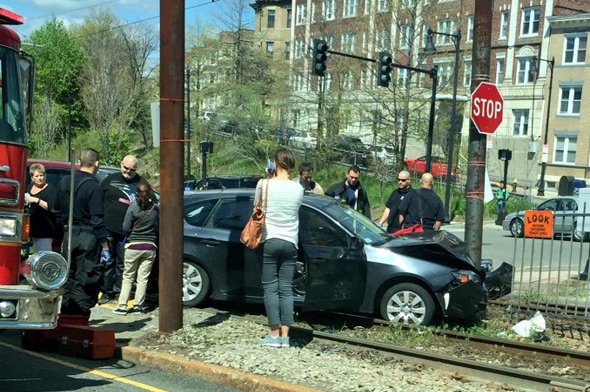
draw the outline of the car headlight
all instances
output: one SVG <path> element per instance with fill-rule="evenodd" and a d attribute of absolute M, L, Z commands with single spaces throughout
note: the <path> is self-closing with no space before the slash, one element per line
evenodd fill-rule
<path fill-rule="evenodd" d="M 453 272 L 452 273 L 453 277 L 454 275 L 456 285 L 457 284 L 463 284 L 467 283 L 471 281 L 476 283 L 480 283 L 481 279 L 477 272 L 473 271 L 461 270 Z"/>
<path fill-rule="evenodd" d="M 26 263 L 28 267 L 24 274 L 27 280 L 32 286 L 45 290 L 55 290 L 62 286 L 67 281 L 69 267 L 65 258 L 56 252 L 48 251 L 43 251 L 34 254 L 27 259 Z"/>
<path fill-rule="evenodd" d="M 18 221 L 16 217 L 0 216 L 0 237 L 5 238 L 13 239 L 17 237 L 18 231 Z"/>

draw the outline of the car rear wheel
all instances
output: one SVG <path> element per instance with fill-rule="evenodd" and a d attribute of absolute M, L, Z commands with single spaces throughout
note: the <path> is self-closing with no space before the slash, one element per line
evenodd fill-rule
<path fill-rule="evenodd" d="M 386 291 L 381 300 L 380 305 L 380 311 L 381 317 L 387 320 L 405 324 L 426 325 L 431 324 L 435 311 L 435 306 L 433 298 L 425 289 L 418 285 L 410 283 L 403 283 L 395 285 Z"/>
<path fill-rule="evenodd" d="M 524 228 L 523 221 L 519 219 L 514 219 L 510 224 L 510 231 L 513 237 L 521 237 L 523 236 Z"/>
<path fill-rule="evenodd" d="M 188 306 L 196 306 L 203 302 L 209 292 L 210 286 L 210 279 L 206 271 L 200 266 L 194 262 L 185 260 L 183 263 L 183 305 Z"/>

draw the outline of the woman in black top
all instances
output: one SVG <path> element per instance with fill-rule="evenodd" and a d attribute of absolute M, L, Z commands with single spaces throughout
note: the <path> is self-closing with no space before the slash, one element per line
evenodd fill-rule
<path fill-rule="evenodd" d="M 41 164 L 32 164 L 29 170 L 32 181 L 25 194 L 25 201 L 29 205 L 30 219 L 30 234 L 35 252 L 52 250 L 53 238 L 61 238 L 61 231 L 57 223 L 56 217 L 52 211 L 56 200 L 57 194 L 56 189 L 45 181 L 45 167 Z"/>

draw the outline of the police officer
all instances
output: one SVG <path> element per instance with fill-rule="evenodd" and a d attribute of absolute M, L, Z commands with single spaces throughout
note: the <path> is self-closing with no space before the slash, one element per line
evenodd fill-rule
<path fill-rule="evenodd" d="M 98 295 L 103 277 L 104 263 L 111 258 L 108 246 L 106 226 L 104 222 L 103 203 L 103 192 L 97 180 L 94 176 L 99 166 L 99 155 L 97 151 L 91 148 L 81 150 L 80 159 L 80 170 L 74 174 L 74 203 L 73 208 L 71 244 L 71 260 L 69 276 L 65 286 L 62 302 L 61 312 L 65 314 L 79 314 L 88 317 L 91 309 L 98 302 Z M 58 186 L 58 197 L 56 208 L 60 217 L 66 222 L 69 212 L 70 176 L 66 176 Z M 66 234 L 62 253 L 67 259 L 68 244 Z"/>

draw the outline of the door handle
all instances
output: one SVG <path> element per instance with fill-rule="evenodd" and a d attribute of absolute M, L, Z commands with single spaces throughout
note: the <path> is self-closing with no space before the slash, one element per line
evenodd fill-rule
<path fill-rule="evenodd" d="M 203 243 L 209 246 L 213 246 L 220 245 L 221 243 L 221 241 L 214 240 L 210 239 L 207 239 L 203 240 Z"/>

